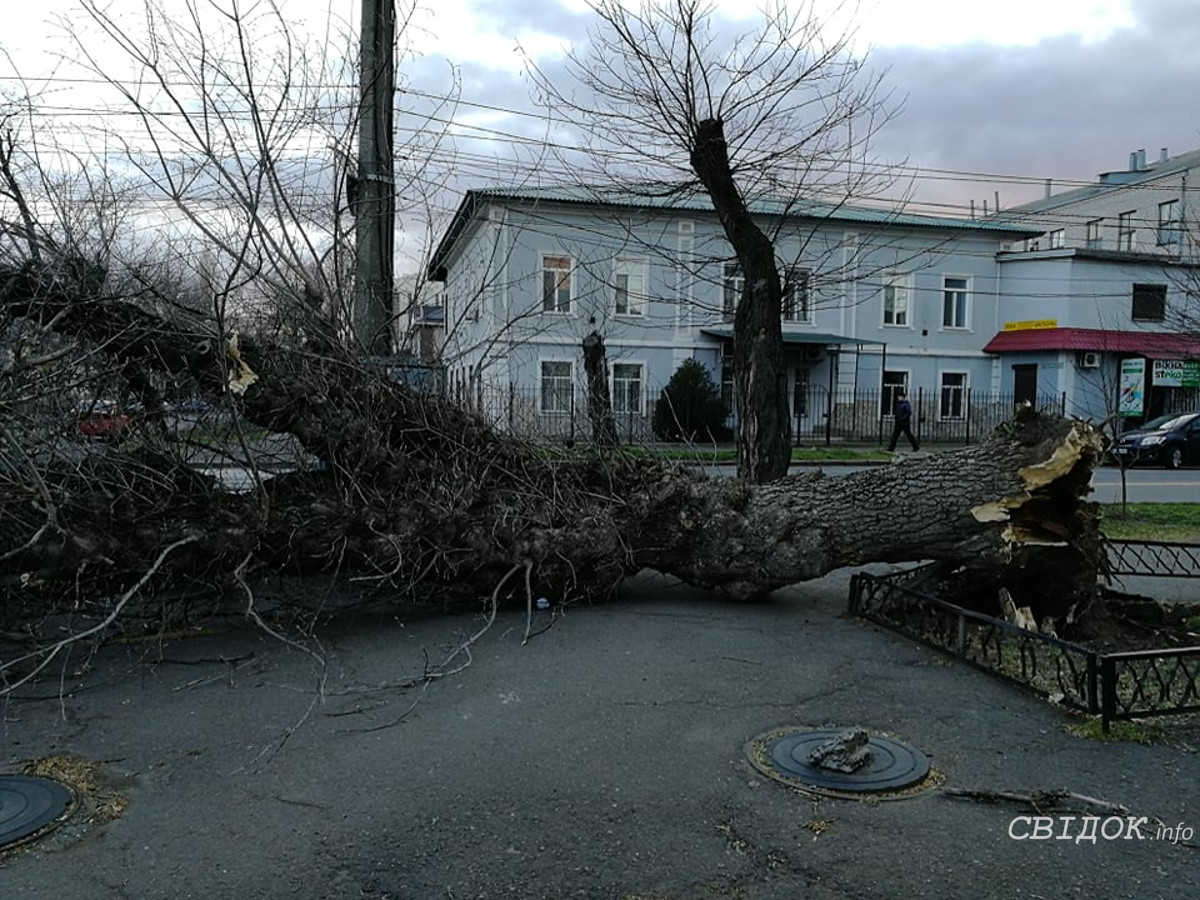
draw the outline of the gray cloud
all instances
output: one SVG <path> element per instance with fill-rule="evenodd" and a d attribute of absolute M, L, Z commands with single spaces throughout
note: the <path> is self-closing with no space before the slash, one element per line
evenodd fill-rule
<path fill-rule="evenodd" d="M 903 114 L 880 137 L 881 151 L 926 167 L 1089 181 L 1099 172 L 1125 168 L 1131 150 L 1144 148 L 1153 160 L 1165 145 L 1172 154 L 1200 147 L 1200 121 L 1195 114 L 1194 95 L 1200 61 L 1194 50 L 1200 40 L 1200 23 L 1191 0 L 1139 0 L 1135 7 L 1138 23 L 1099 42 L 1085 43 L 1076 38 L 1057 38 L 1020 48 L 973 45 L 933 51 L 886 47 L 871 55 L 872 64 L 890 67 L 889 83 L 908 97 Z M 949 192 L 949 186 L 920 183 L 919 194 Z M 971 196 L 990 197 L 993 190 L 984 183 Z"/>

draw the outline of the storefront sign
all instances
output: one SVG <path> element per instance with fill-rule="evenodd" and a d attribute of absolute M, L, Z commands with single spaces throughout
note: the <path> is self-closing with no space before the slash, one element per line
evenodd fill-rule
<path fill-rule="evenodd" d="M 1154 360 L 1152 367 L 1152 386 L 1159 387 L 1200 387 L 1200 361 L 1190 360 Z"/>
<path fill-rule="evenodd" d="M 1013 331 L 1032 330 L 1056 328 L 1059 326 L 1056 319 L 1045 319 L 1043 320 L 1029 320 L 1005 322 L 1002 329 L 1006 332 Z"/>
<path fill-rule="evenodd" d="M 1118 414 L 1123 417 L 1138 417 L 1143 415 L 1144 403 L 1145 371 L 1146 359 L 1138 358 L 1121 360 L 1118 408 Z"/>

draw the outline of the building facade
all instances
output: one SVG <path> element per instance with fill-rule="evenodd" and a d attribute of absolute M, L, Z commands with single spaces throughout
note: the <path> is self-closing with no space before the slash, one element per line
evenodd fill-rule
<path fill-rule="evenodd" d="M 1200 150 L 1170 157 L 1164 148 L 1155 162 L 1147 163 L 1144 150 L 1130 154 L 1128 170 L 1102 173 L 1094 184 L 1054 193 L 1050 184 L 1044 199 L 1011 209 L 996 217 L 1043 232 L 999 256 L 999 284 L 1009 325 L 983 347 L 1001 358 L 1001 386 L 1021 396 L 1033 391 L 1061 392 L 1068 400 L 1068 413 L 1098 421 L 1112 417 L 1129 426 L 1163 413 L 1200 410 L 1200 311 L 1196 299 L 1200 288 L 1194 206 L 1189 194 L 1193 168 L 1200 164 Z"/>
<path fill-rule="evenodd" d="M 701 196 L 665 201 L 591 190 L 473 190 L 464 197 L 430 264 L 429 277 L 444 284 L 445 357 L 451 385 L 496 421 L 572 421 L 583 384 L 581 341 L 594 330 L 606 340 L 616 422 L 633 434 L 648 419 L 661 388 L 686 358 L 698 359 L 730 395 L 732 318 L 743 285 L 740 271 L 709 202 Z M 1030 227 L 999 220 L 960 220 L 816 203 L 779 206 L 759 202 L 752 209 L 775 243 L 784 285 L 783 323 L 794 434 L 815 436 L 828 429 L 835 395 L 859 408 L 838 410 L 841 416 L 886 419 L 897 390 L 927 398 L 929 419 L 962 420 L 969 416 L 971 392 L 996 392 L 1003 380 L 998 358 L 983 347 L 1010 316 L 1001 302 L 999 254 L 1034 235 Z"/>

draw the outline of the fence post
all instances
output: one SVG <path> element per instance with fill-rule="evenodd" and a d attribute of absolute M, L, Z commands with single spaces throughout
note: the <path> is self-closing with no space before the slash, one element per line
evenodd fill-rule
<path fill-rule="evenodd" d="M 1100 657 L 1101 676 L 1100 681 L 1102 727 L 1103 733 L 1109 733 L 1110 724 L 1116 714 L 1117 687 L 1116 682 L 1116 669 L 1115 660 L 1106 654 Z"/>
<path fill-rule="evenodd" d="M 969 386 L 966 390 L 966 407 L 964 411 L 965 415 L 965 445 L 970 445 L 971 441 L 971 424 L 972 402 L 972 390 Z"/>
<path fill-rule="evenodd" d="M 923 385 L 918 388 L 918 401 L 916 409 L 916 439 L 919 444 L 923 442 L 923 433 L 921 425 L 922 421 L 922 411 L 924 407 L 923 395 L 924 391 Z"/>
<path fill-rule="evenodd" d="M 832 389 L 827 391 L 826 412 L 825 443 L 827 447 L 831 445 L 831 439 L 834 409 L 835 407 Z"/>

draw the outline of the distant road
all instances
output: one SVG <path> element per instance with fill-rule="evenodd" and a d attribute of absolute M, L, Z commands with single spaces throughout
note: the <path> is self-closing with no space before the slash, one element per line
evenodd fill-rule
<path fill-rule="evenodd" d="M 1156 502 L 1167 503 L 1200 503 L 1200 468 L 1183 469 L 1174 471 L 1154 468 L 1139 468 L 1127 470 L 1128 501 L 1136 503 Z M 1093 500 L 1103 503 L 1115 503 L 1121 500 L 1120 472 L 1115 466 L 1096 469 L 1093 478 Z M 866 470 L 868 466 L 829 465 L 823 468 L 828 475 L 838 476 Z M 720 466 L 707 469 L 712 474 L 733 475 L 733 466 Z M 791 472 L 795 474 L 811 470 L 812 466 L 792 466 Z"/>

